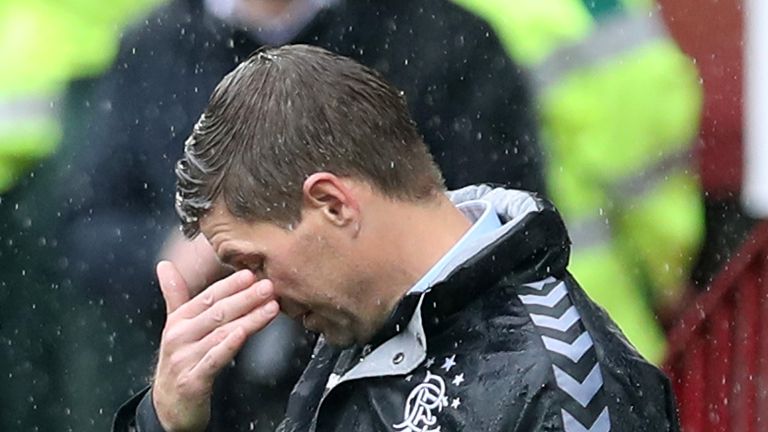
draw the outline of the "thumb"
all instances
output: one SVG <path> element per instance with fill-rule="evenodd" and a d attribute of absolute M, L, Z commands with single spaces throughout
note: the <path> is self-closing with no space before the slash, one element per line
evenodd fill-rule
<path fill-rule="evenodd" d="M 156 272 L 160 286 L 166 305 L 167 314 L 172 313 L 182 305 L 190 300 L 190 294 L 185 281 L 173 263 L 169 261 L 162 261 L 157 264 Z"/>

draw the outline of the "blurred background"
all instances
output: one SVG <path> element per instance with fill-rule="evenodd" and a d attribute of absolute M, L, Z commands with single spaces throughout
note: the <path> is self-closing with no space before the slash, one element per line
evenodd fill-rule
<path fill-rule="evenodd" d="M 641 353 L 671 374 L 685 431 L 768 431 L 768 215 L 768 80 L 768 3 L 756 0 L 207 0 L 0 0 L 0 431 L 104 431 L 120 403 L 149 383 L 165 312 L 153 272 L 158 259 L 173 260 L 191 285 L 201 288 L 216 277 L 216 270 L 199 265 L 212 253 L 204 242 L 183 240 L 173 211 L 174 163 L 217 81 L 259 47 L 296 43 L 318 44 L 375 68 L 405 93 L 415 120 L 451 188 L 489 181 L 540 193 L 555 202 L 567 223 L 573 244 L 570 268 L 592 298 L 606 309 Z M 216 383 L 225 398 L 215 417 L 237 417 L 242 430 L 273 430 L 315 338 L 284 318 L 252 338 Z"/>

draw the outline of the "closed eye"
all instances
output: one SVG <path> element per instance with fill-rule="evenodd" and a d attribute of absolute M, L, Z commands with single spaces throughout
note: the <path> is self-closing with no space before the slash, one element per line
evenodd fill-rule
<path fill-rule="evenodd" d="M 265 260 L 263 255 L 256 253 L 250 254 L 246 254 L 235 251 L 228 251 L 222 254 L 221 261 L 223 264 L 236 270 L 240 270 L 247 269 L 251 271 L 260 279 L 264 277 L 264 264 Z"/>
<path fill-rule="evenodd" d="M 253 254 L 251 255 L 246 255 L 240 256 L 237 262 L 237 267 L 240 269 L 248 269 L 256 275 L 259 280 L 265 277 L 265 260 L 263 256 L 259 254 Z"/>

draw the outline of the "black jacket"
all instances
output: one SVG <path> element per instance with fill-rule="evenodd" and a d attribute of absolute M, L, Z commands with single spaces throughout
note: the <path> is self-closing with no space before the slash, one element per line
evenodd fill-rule
<path fill-rule="evenodd" d="M 570 245 L 562 221 L 552 206 L 526 193 L 482 186 L 465 188 L 452 194 L 454 202 L 481 198 L 491 202 L 504 225 L 494 233 L 474 243 L 426 293 L 406 295 L 370 346 L 338 350 L 319 341 L 312 359 L 291 395 L 286 416 L 278 431 L 566 431 L 678 431 L 676 408 L 668 381 L 659 370 L 644 360 L 627 342 L 605 313 L 590 300 L 566 270 Z M 140 394 L 118 413 L 114 431 L 131 431 L 136 411 L 139 432 L 160 431 L 148 395 L 138 407 Z M 210 431 L 235 431 L 231 425 L 212 425 Z M 252 409 L 257 410 L 259 402 L 254 400 Z"/>

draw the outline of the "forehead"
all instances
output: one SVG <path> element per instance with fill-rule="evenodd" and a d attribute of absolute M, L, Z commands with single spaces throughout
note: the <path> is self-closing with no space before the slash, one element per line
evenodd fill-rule
<path fill-rule="evenodd" d="M 201 232 L 208 238 L 221 231 L 226 231 L 241 223 L 228 210 L 225 205 L 214 204 L 210 210 L 200 219 L 199 223 Z"/>
<path fill-rule="evenodd" d="M 248 237 L 248 233 L 253 229 L 252 224 L 234 216 L 227 210 L 226 206 L 220 205 L 215 205 L 205 216 L 200 219 L 200 231 L 218 252 L 222 243 L 235 240 L 244 239 Z"/>
<path fill-rule="evenodd" d="M 285 231 L 275 223 L 269 222 L 251 221 L 236 217 L 230 213 L 224 205 L 215 205 L 200 221 L 201 232 L 219 255 L 231 249 L 260 249 L 269 248 L 279 241 L 288 241 L 290 233 Z"/>

